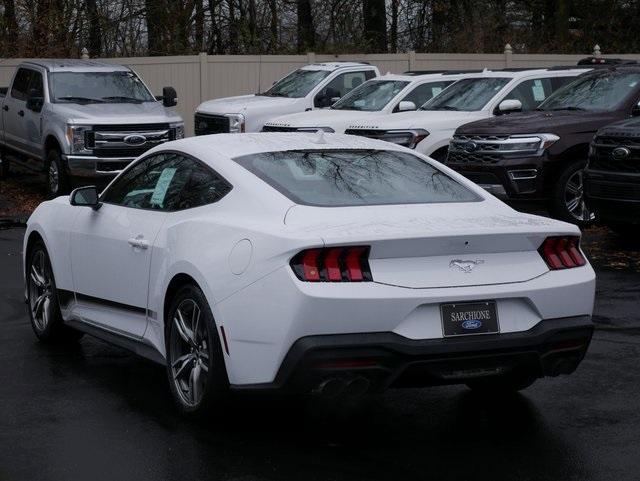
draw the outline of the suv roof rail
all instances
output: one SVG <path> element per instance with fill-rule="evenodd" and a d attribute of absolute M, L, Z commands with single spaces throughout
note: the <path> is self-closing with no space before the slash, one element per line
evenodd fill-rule
<path fill-rule="evenodd" d="M 578 61 L 577 66 L 589 65 L 593 66 L 598 65 L 618 65 L 633 64 L 638 64 L 638 60 L 615 58 L 597 57 L 589 56 L 591 57 L 586 57 Z"/>
<path fill-rule="evenodd" d="M 477 73 L 482 73 L 486 71 L 486 69 L 463 69 L 459 70 L 447 70 L 443 72 L 443 75 L 454 75 L 458 74 Z"/>
<path fill-rule="evenodd" d="M 411 70 L 403 72 L 401 75 L 420 75 L 437 74 L 446 72 L 446 70 Z"/>
<path fill-rule="evenodd" d="M 334 63 L 340 64 L 341 63 L 359 64 L 366 65 L 370 65 L 370 62 L 364 61 L 360 61 L 340 60 L 332 60 L 330 61 L 318 62 L 314 62 L 313 65 L 324 65 Z"/>
<path fill-rule="evenodd" d="M 547 69 L 548 71 L 571 70 L 582 70 L 591 69 L 596 67 L 599 65 L 583 64 L 579 64 L 577 65 L 560 65 L 549 67 Z"/>

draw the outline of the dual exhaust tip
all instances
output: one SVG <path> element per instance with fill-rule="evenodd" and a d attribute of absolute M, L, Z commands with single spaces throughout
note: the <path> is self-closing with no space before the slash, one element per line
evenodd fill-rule
<path fill-rule="evenodd" d="M 334 377 L 326 379 L 320 383 L 315 392 L 324 396 L 331 398 L 337 397 L 342 395 L 354 397 L 358 397 L 367 393 L 371 386 L 371 382 L 366 378 L 362 376 L 358 376 L 353 378 L 342 378 Z"/>

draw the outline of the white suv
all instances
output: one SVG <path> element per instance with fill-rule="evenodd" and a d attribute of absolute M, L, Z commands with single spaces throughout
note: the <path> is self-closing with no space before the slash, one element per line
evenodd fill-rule
<path fill-rule="evenodd" d="M 517 69 L 509 69 L 493 71 L 485 71 L 479 75 L 456 82 L 439 95 L 428 102 L 417 111 L 401 113 L 393 116 L 379 115 L 351 124 L 345 133 L 385 140 L 412 148 L 439 161 L 445 160 L 450 140 L 457 128 L 470 122 L 512 112 L 533 110 L 553 92 L 588 70 L 584 68 L 566 67 L 527 70 Z"/>
<path fill-rule="evenodd" d="M 413 111 L 440 93 L 445 88 L 459 79 L 468 78 L 478 74 L 459 72 L 432 73 L 408 72 L 402 75 L 390 74 L 372 79 L 351 91 L 328 109 L 315 110 L 276 117 L 266 122 L 262 132 L 304 132 L 322 130 L 329 132 L 343 133 L 351 124 L 377 115 Z"/>
<path fill-rule="evenodd" d="M 289 74 L 275 83 L 271 88 L 261 93 L 210 100 L 198 105 L 194 118 L 195 134 L 201 135 L 221 133 L 259 132 L 266 121 L 276 116 L 330 106 L 341 97 L 368 80 L 379 75 L 378 69 L 374 66 L 365 63 L 353 62 L 334 62 L 307 65 Z"/>

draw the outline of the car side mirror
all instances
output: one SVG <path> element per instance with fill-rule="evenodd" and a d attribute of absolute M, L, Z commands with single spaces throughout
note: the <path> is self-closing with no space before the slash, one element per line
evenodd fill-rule
<path fill-rule="evenodd" d="M 327 87 L 316 96 L 314 103 L 315 107 L 323 108 L 328 107 L 332 105 L 339 100 L 340 96 L 339 92 L 333 88 Z"/>
<path fill-rule="evenodd" d="M 41 112 L 44 102 L 44 98 L 40 95 L 36 89 L 30 89 L 26 101 L 26 108 L 35 112 Z"/>
<path fill-rule="evenodd" d="M 515 99 L 508 99 L 502 101 L 498 106 L 498 114 L 504 114 L 514 112 L 518 112 L 522 111 L 522 104 L 519 100 Z"/>
<path fill-rule="evenodd" d="M 162 96 L 156 96 L 156 100 L 162 100 L 164 107 L 173 107 L 177 105 L 177 94 L 176 90 L 172 87 L 164 87 Z"/>
<path fill-rule="evenodd" d="M 410 111 L 414 111 L 418 109 L 417 108 L 414 102 L 410 101 L 401 101 L 398 105 L 398 112 Z"/>
<path fill-rule="evenodd" d="M 69 198 L 70 204 L 73 206 L 79 206 L 90 207 L 94 210 L 98 210 L 103 204 L 99 201 L 99 196 L 98 191 L 96 186 L 88 186 L 84 187 L 78 188 L 72 191 Z"/>

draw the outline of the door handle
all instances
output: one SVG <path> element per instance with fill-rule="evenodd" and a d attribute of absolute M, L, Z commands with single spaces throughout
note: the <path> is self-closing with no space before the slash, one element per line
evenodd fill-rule
<path fill-rule="evenodd" d="M 146 249 L 149 247 L 149 243 L 141 236 L 136 236 L 138 237 L 128 239 L 128 242 L 132 247 L 142 249 Z"/>
<path fill-rule="evenodd" d="M 9 111 L 9 107 L 6 105 L 4 105 L 3 108 L 4 111 Z"/>
<path fill-rule="evenodd" d="M 19 116 L 24 117 L 24 111 L 22 110 L 21 109 L 18 113 Z"/>

